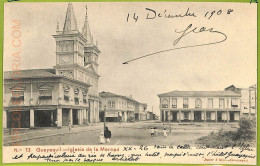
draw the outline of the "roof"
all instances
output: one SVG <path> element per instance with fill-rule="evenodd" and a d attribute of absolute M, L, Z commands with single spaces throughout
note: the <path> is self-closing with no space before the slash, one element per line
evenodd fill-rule
<path fill-rule="evenodd" d="M 241 93 L 240 92 L 228 91 L 179 91 L 175 90 L 167 93 L 158 94 L 159 97 L 229 97 L 233 96 L 236 97 L 240 97 L 241 95 Z"/>
<path fill-rule="evenodd" d="M 19 75 L 15 75 L 15 77 L 26 78 L 61 78 L 76 82 L 82 84 L 90 86 L 89 84 L 84 82 L 67 77 L 63 76 L 56 75 L 55 73 L 55 69 L 49 68 L 51 69 L 35 69 L 23 70 L 19 70 Z M 14 76 L 12 76 L 14 72 L 15 71 L 5 71 L 4 74 L 4 79 L 14 79 Z"/>
<path fill-rule="evenodd" d="M 75 31 L 79 30 L 77 28 L 77 23 L 76 18 L 74 14 L 73 7 L 71 2 L 69 2 L 66 15 L 65 21 L 63 29 L 63 33 L 65 33 L 71 31 Z"/>
<path fill-rule="evenodd" d="M 87 43 L 85 44 L 93 44 L 93 39 L 91 35 L 90 29 L 88 21 L 87 6 L 86 7 L 86 13 L 85 18 L 84 25 L 82 29 L 82 33 L 85 38 L 87 39 Z"/>
<path fill-rule="evenodd" d="M 100 97 L 119 97 L 133 101 L 138 103 L 140 103 L 132 98 L 125 96 L 119 95 L 109 92 L 103 92 L 105 91 L 101 92 L 100 95 L 99 93 Z"/>
<path fill-rule="evenodd" d="M 48 78 L 52 77 L 54 78 L 61 77 L 55 74 L 55 69 L 31 69 L 29 70 L 20 70 L 16 72 L 19 72 L 19 76 L 22 78 L 44 78 L 48 77 Z M 5 71 L 4 74 L 4 79 L 13 79 L 14 75 L 13 77 L 15 71 Z M 15 76 L 18 77 L 18 75 Z"/>

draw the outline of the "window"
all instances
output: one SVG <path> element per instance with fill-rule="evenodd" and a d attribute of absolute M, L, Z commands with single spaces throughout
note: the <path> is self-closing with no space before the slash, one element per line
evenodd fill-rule
<path fill-rule="evenodd" d="M 79 90 L 80 89 L 76 88 L 74 90 L 74 99 L 75 105 L 78 105 L 79 103 L 79 97 L 78 99 Z"/>
<path fill-rule="evenodd" d="M 197 98 L 195 101 L 195 108 L 201 108 L 202 107 L 202 103 L 201 99 Z"/>
<path fill-rule="evenodd" d="M 232 98 L 231 101 L 231 107 L 234 108 L 238 108 L 238 99 L 236 98 Z"/>
<path fill-rule="evenodd" d="M 177 98 L 173 98 L 172 101 L 172 108 L 177 108 Z"/>
<path fill-rule="evenodd" d="M 206 112 L 206 118 L 207 120 L 211 120 L 211 112 Z"/>
<path fill-rule="evenodd" d="M 224 103 L 224 99 L 219 99 L 219 108 L 221 109 L 225 108 Z"/>
<path fill-rule="evenodd" d="M 214 99 L 210 98 L 208 100 L 208 108 L 213 108 L 213 100 Z"/>
<path fill-rule="evenodd" d="M 183 98 L 183 108 L 188 108 L 188 98 Z"/>
<path fill-rule="evenodd" d="M 24 103 L 24 90 L 20 89 L 12 89 L 11 92 L 12 95 L 11 100 L 12 104 L 17 104 Z"/>
<path fill-rule="evenodd" d="M 115 108 L 115 101 L 108 101 L 108 107 L 111 108 Z"/>
<path fill-rule="evenodd" d="M 40 89 L 39 92 L 39 100 L 52 100 L 52 89 Z"/>
<path fill-rule="evenodd" d="M 87 101 L 87 91 L 85 90 L 82 91 L 83 97 L 83 103 L 85 103 L 86 105 Z"/>
<path fill-rule="evenodd" d="M 83 96 L 83 103 L 87 103 L 87 98 L 85 94 Z"/>
<path fill-rule="evenodd" d="M 162 102 L 162 108 L 168 108 L 168 100 L 167 99 L 163 99 Z"/>
<path fill-rule="evenodd" d="M 189 112 L 184 112 L 184 120 L 188 120 L 189 118 Z"/>
<path fill-rule="evenodd" d="M 79 103 L 79 98 L 78 97 L 74 97 L 75 105 L 78 105 Z"/>
<path fill-rule="evenodd" d="M 64 89 L 64 100 L 68 102 L 70 100 L 69 96 L 69 92 L 70 88 L 67 86 L 62 88 Z"/>

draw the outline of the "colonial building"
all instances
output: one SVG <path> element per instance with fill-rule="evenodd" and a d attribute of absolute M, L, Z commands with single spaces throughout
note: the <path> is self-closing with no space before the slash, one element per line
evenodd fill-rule
<path fill-rule="evenodd" d="M 174 91 L 166 93 L 160 94 L 158 95 L 160 99 L 160 105 L 161 121 L 166 122 L 232 122 L 240 120 L 241 110 L 241 92 L 237 89 L 227 88 L 223 91 Z"/>
<path fill-rule="evenodd" d="M 135 119 L 136 121 L 140 121 L 147 120 L 147 104 L 143 103 L 136 102 L 135 105 Z"/>
<path fill-rule="evenodd" d="M 56 64 L 53 69 L 41 69 L 23 70 L 19 71 L 20 78 L 15 80 L 13 76 L 14 72 L 10 71 L 4 73 L 4 96 L 3 127 L 13 127 L 12 125 L 19 118 L 18 126 L 23 127 L 37 127 L 60 126 L 64 126 L 68 125 L 69 119 L 74 124 L 80 124 L 99 121 L 99 101 L 98 80 L 100 76 L 98 74 L 98 59 L 100 51 L 97 46 L 93 42 L 89 27 L 87 11 L 87 6 L 86 9 L 85 21 L 81 32 L 78 30 L 77 23 L 74 13 L 72 4 L 70 2 L 68 6 L 63 29 L 59 31 L 59 24 L 57 24 L 56 34 L 52 36 L 56 39 Z"/>
<path fill-rule="evenodd" d="M 144 104 L 137 101 L 130 97 L 119 95 L 113 93 L 107 92 L 101 92 L 100 95 L 101 99 L 100 106 L 100 118 L 102 122 L 104 119 L 104 111 L 105 109 L 106 117 L 106 121 L 115 122 L 121 121 L 124 122 L 130 121 L 134 121 L 136 116 L 138 115 L 139 120 L 145 120 L 146 118 L 146 112 L 147 104 Z"/>
<path fill-rule="evenodd" d="M 247 88 L 237 88 L 233 85 L 227 88 L 230 89 L 236 89 L 236 90 L 241 92 L 241 109 L 242 115 L 251 116 L 256 116 L 257 114 L 256 110 L 257 96 L 256 90 L 257 90 L 256 84 L 253 85 Z"/>

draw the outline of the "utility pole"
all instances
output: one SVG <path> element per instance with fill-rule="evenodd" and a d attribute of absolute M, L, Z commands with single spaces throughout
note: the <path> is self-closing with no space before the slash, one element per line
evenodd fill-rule
<path fill-rule="evenodd" d="M 104 106 L 104 130 L 105 132 L 106 124 L 106 106 Z"/>

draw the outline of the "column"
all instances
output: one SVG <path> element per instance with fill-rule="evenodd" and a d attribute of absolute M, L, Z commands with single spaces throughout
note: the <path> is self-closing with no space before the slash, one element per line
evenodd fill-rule
<path fill-rule="evenodd" d="M 84 110 L 82 108 L 81 113 L 81 124 L 85 123 L 84 122 Z"/>
<path fill-rule="evenodd" d="M 79 125 L 82 124 L 82 110 L 79 109 L 78 112 L 78 123 Z"/>
<path fill-rule="evenodd" d="M 89 121 L 89 115 L 88 117 L 89 113 L 88 114 L 89 110 L 87 108 L 86 113 L 86 123 L 90 122 Z"/>
<path fill-rule="evenodd" d="M 57 108 L 57 127 L 61 127 L 62 125 L 62 108 Z"/>
<path fill-rule="evenodd" d="M 215 122 L 217 122 L 217 111 L 215 111 Z"/>
<path fill-rule="evenodd" d="M 192 109 L 191 114 L 191 122 L 193 122 L 194 118 L 194 111 Z"/>
<path fill-rule="evenodd" d="M 164 122 L 166 118 L 165 119 L 166 115 L 166 114 L 164 110 L 162 111 L 163 113 L 163 117 L 162 121 Z"/>
<path fill-rule="evenodd" d="M 86 117 L 87 110 L 85 108 L 83 111 L 83 123 L 86 124 L 87 122 L 87 115 Z"/>
<path fill-rule="evenodd" d="M 69 121 L 71 121 L 72 126 L 73 124 L 73 112 L 72 108 L 70 109 L 69 110 Z"/>
<path fill-rule="evenodd" d="M 55 125 L 54 124 L 54 113 L 52 109 L 51 114 L 51 126 Z"/>
<path fill-rule="evenodd" d="M 179 109 L 179 122 L 181 122 L 181 111 Z"/>
<path fill-rule="evenodd" d="M 30 109 L 30 127 L 34 127 L 34 109 Z"/>
<path fill-rule="evenodd" d="M 204 112 L 204 120 L 206 123 L 207 118 L 206 113 L 206 109 Z"/>
<path fill-rule="evenodd" d="M 3 128 L 7 128 L 7 112 L 4 108 L 3 113 Z"/>
<path fill-rule="evenodd" d="M 227 110 L 226 113 L 227 123 L 229 123 L 230 118 L 229 113 Z"/>

